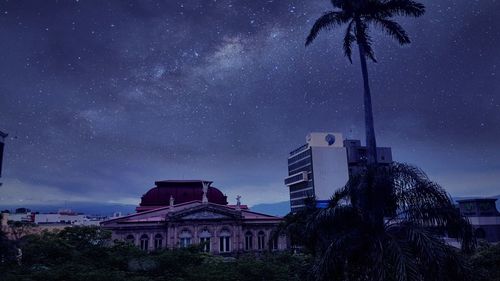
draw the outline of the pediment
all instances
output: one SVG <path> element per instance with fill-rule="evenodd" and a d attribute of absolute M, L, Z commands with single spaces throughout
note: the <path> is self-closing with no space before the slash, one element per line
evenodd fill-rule
<path fill-rule="evenodd" d="M 234 219 L 238 219 L 242 218 L 241 213 L 236 211 L 233 209 L 223 206 L 215 206 L 209 203 L 209 204 L 198 205 L 194 207 L 169 214 L 171 220 L 215 220 Z"/>
<path fill-rule="evenodd" d="M 180 216 L 179 219 L 186 220 L 198 220 L 203 219 L 201 220 L 210 219 L 229 219 L 232 217 L 222 214 L 205 210 L 201 211 L 192 213 L 184 216 Z"/>

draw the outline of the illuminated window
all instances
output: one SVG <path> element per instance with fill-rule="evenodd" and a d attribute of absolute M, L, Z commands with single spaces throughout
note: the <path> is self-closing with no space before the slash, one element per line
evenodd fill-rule
<path fill-rule="evenodd" d="M 265 233 L 262 231 L 261 230 L 258 234 L 258 248 L 259 250 L 263 250 L 265 246 Z"/>
<path fill-rule="evenodd" d="M 185 248 L 191 245 L 191 240 L 192 236 L 190 231 L 186 230 L 184 230 L 180 233 L 179 238 L 179 244 L 181 248 Z"/>
<path fill-rule="evenodd" d="M 160 234 L 156 234 L 155 237 L 155 242 L 154 246 L 155 250 L 158 250 L 162 248 L 163 246 L 163 236 Z"/>
<path fill-rule="evenodd" d="M 253 246 L 252 244 L 253 240 L 253 236 L 251 232 L 249 231 L 248 230 L 245 234 L 245 250 L 247 251 L 252 250 Z"/>
<path fill-rule="evenodd" d="M 210 247 L 210 241 L 211 235 L 209 231 L 208 230 L 204 230 L 200 233 L 199 238 L 200 236 L 200 243 L 203 252 L 210 252 L 211 248 Z"/>
<path fill-rule="evenodd" d="M 229 231 L 225 230 L 224 230 L 220 232 L 219 237 L 219 252 L 223 253 L 228 252 L 230 252 L 230 235 Z"/>
<path fill-rule="evenodd" d="M 149 239 L 148 235 L 144 234 L 143 234 L 140 239 L 140 246 L 141 250 L 146 250 L 144 251 L 148 250 L 149 246 Z"/>

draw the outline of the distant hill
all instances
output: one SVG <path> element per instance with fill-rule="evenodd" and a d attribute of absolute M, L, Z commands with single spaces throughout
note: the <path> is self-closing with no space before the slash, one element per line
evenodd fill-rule
<path fill-rule="evenodd" d="M 284 202 L 258 204 L 249 208 L 253 211 L 259 212 L 272 215 L 280 216 L 284 216 L 290 212 L 290 205 L 289 201 L 282 201 Z M 495 196 L 489 196 L 483 197 L 479 196 L 459 197 L 451 197 L 454 201 L 467 199 L 478 198 L 494 198 L 498 199 L 496 203 L 497 208 L 500 212 L 500 195 Z"/>
<path fill-rule="evenodd" d="M 107 216 L 111 215 L 116 212 L 120 212 L 124 215 L 128 214 L 135 213 L 135 209 L 136 205 L 119 204 L 92 202 L 69 202 L 67 203 L 62 203 L 50 205 L 29 205 L 31 204 L 23 205 L 0 205 L 0 210 L 8 210 L 13 211 L 17 208 L 27 208 L 34 212 L 46 213 L 55 212 L 61 209 L 70 209 L 75 212 L 79 213 L 83 213 L 89 215 L 98 215 Z"/>
<path fill-rule="evenodd" d="M 69 202 L 67 203 L 62 203 L 51 205 L 0 205 L 0 210 L 8 210 L 13 211 L 17 208 L 28 208 L 35 212 L 47 213 L 50 212 L 56 212 L 61 209 L 70 209 L 76 212 L 91 215 L 104 215 L 108 216 L 113 214 L 115 212 L 120 212 L 124 215 L 134 213 L 136 205 L 118 204 L 93 202 Z M 281 201 L 283 202 L 257 204 L 249 208 L 253 211 L 278 216 L 284 216 L 290 212 L 290 205 L 289 201 Z M 479 196 L 459 197 L 453 197 L 453 201 L 475 198 L 495 198 L 499 200 L 496 203 L 497 208 L 500 212 L 500 195 L 492 196 L 483 197 Z"/>
<path fill-rule="evenodd" d="M 258 204 L 251 207 L 250 206 L 250 210 L 271 215 L 280 216 L 284 216 L 290 212 L 290 202 L 288 201 L 282 201 L 284 202 Z"/>

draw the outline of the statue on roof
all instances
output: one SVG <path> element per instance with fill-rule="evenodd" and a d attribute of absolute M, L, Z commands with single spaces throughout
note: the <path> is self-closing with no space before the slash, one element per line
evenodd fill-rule
<path fill-rule="evenodd" d="M 236 199 L 237 203 L 236 205 L 236 209 L 239 210 L 241 209 L 241 196 L 239 195 L 237 195 Z"/>
<path fill-rule="evenodd" d="M 203 187 L 202 191 L 203 191 L 202 199 L 202 203 L 208 203 L 208 198 L 207 196 L 208 192 L 208 188 L 210 184 L 210 182 L 207 182 L 203 181 L 202 183 Z"/>

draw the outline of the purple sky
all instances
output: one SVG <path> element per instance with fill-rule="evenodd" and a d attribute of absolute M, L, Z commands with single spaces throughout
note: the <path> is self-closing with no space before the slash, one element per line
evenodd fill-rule
<path fill-rule="evenodd" d="M 136 202 L 159 179 L 208 179 L 229 195 L 230 204 L 239 193 L 244 204 L 284 201 L 289 197 L 282 180 L 286 175 L 286 158 L 289 151 L 304 143 L 306 134 L 311 131 L 336 131 L 353 138 L 363 138 L 362 87 L 358 57 L 352 65 L 343 57 L 341 46 L 342 28 L 322 33 L 310 47 L 304 48 L 305 38 L 315 19 L 330 8 L 330 1 L 228 1 L 0 1 L 0 130 L 8 133 L 0 198 L 0 205 L 21 204 L 47 204 L 64 201 Z M 459 1 L 426 0 L 427 13 L 419 19 L 398 19 L 411 36 L 413 43 L 404 49 L 378 31 L 373 31 L 374 48 L 379 64 L 369 63 L 378 145 L 393 147 L 394 160 L 418 165 L 454 196 L 478 195 L 487 196 L 500 194 L 500 65 L 500 26 L 497 21 L 500 0 Z"/>

